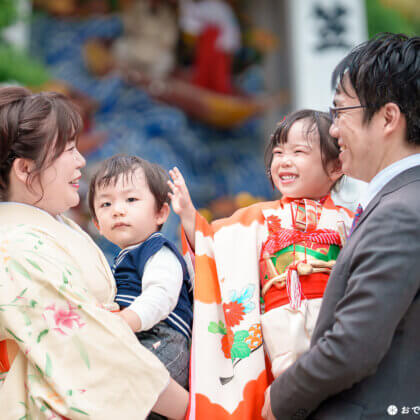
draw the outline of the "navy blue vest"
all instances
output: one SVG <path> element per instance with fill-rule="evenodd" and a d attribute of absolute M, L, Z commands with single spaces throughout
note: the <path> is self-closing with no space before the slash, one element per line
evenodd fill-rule
<path fill-rule="evenodd" d="M 115 259 L 114 265 L 112 269 L 116 281 L 117 289 L 117 294 L 115 301 L 120 305 L 121 309 L 130 305 L 142 292 L 142 279 L 145 265 L 149 258 L 158 252 L 163 246 L 167 246 L 177 257 L 182 267 L 183 273 L 183 282 L 178 302 L 175 308 L 164 321 L 170 326 L 183 334 L 189 339 L 191 339 L 192 322 L 193 318 L 192 305 L 193 300 L 192 293 L 192 289 L 185 261 L 174 244 L 167 239 L 159 232 L 155 232 L 144 242 L 137 246 L 123 250 Z"/>

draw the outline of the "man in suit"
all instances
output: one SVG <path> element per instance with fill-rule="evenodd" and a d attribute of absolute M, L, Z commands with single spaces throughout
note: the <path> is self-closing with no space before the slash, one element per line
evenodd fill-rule
<path fill-rule="evenodd" d="M 336 68 L 333 75 L 335 90 L 334 107 L 330 110 L 334 121 L 329 133 L 337 139 L 341 150 L 340 157 L 344 174 L 369 182 L 367 190 L 361 198 L 361 215 L 337 260 L 325 292 L 322 306 L 309 350 L 277 378 L 267 390 L 263 416 L 269 419 L 325 419 L 343 420 L 401 418 L 412 418 L 420 414 L 420 99 L 420 37 L 409 38 L 403 35 L 383 34 L 355 48 Z"/>

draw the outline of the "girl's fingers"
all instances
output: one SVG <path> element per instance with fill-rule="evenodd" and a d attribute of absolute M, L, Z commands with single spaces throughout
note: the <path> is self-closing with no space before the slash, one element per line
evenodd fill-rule
<path fill-rule="evenodd" d="M 173 172 L 169 172 L 170 175 L 172 179 L 173 183 L 178 185 L 182 184 L 182 180 Z"/>
<path fill-rule="evenodd" d="M 174 167 L 173 170 L 176 175 L 177 179 L 178 178 L 183 182 L 185 182 L 183 177 L 180 171 L 177 167 Z"/>
<path fill-rule="evenodd" d="M 181 186 L 175 184 L 169 180 L 167 181 L 169 188 L 172 190 L 168 194 L 172 195 L 172 197 L 176 197 L 174 196 L 181 198 L 183 197 L 183 192 L 181 188 Z"/>
<path fill-rule="evenodd" d="M 177 175 L 175 171 L 173 170 L 175 169 L 171 169 L 170 171 L 169 169 L 169 174 L 173 181 L 174 179 L 174 182 L 177 178 Z"/>
<path fill-rule="evenodd" d="M 173 169 L 169 170 L 169 173 L 172 179 L 174 185 L 180 189 L 182 189 L 183 192 L 185 192 L 186 186 L 185 181 L 181 173 L 177 167 L 175 166 Z"/>

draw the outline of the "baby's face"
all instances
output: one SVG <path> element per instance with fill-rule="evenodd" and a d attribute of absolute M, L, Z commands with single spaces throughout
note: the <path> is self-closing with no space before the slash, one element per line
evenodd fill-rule
<path fill-rule="evenodd" d="M 163 223 L 159 214 L 156 210 L 156 206 L 155 199 L 148 186 L 143 170 L 139 168 L 134 173 L 121 175 L 115 182 L 113 181 L 107 186 L 97 188 L 94 201 L 94 206 L 100 233 L 112 242 L 121 248 L 125 248 L 143 241 L 158 230 L 158 226 Z"/>
<path fill-rule="evenodd" d="M 323 167 L 318 133 L 311 132 L 309 136 L 306 136 L 307 129 L 305 120 L 298 120 L 291 127 L 288 134 L 286 143 L 277 145 L 273 150 L 273 157 L 271 165 L 271 174 L 273 182 L 277 189 L 286 197 L 295 198 L 319 199 L 328 194 L 334 183 L 336 178 L 332 171 L 326 172 Z"/>

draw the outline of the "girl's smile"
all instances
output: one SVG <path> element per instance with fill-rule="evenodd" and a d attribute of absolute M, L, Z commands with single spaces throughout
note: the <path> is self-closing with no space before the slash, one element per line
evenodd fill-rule
<path fill-rule="evenodd" d="M 330 169 L 328 173 L 324 170 L 321 153 L 319 135 L 315 130 L 311 130 L 308 136 L 308 122 L 305 118 L 297 121 L 291 126 L 287 136 L 287 142 L 274 146 L 271 167 L 271 174 L 273 182 L 277 189 L 285 196 L 292 198 L 300 198 L 319 199 L 328 194 L 334 183 L 341 175 L 341 171 L 332 170 L 333 166 L 329 165 Z"/>

